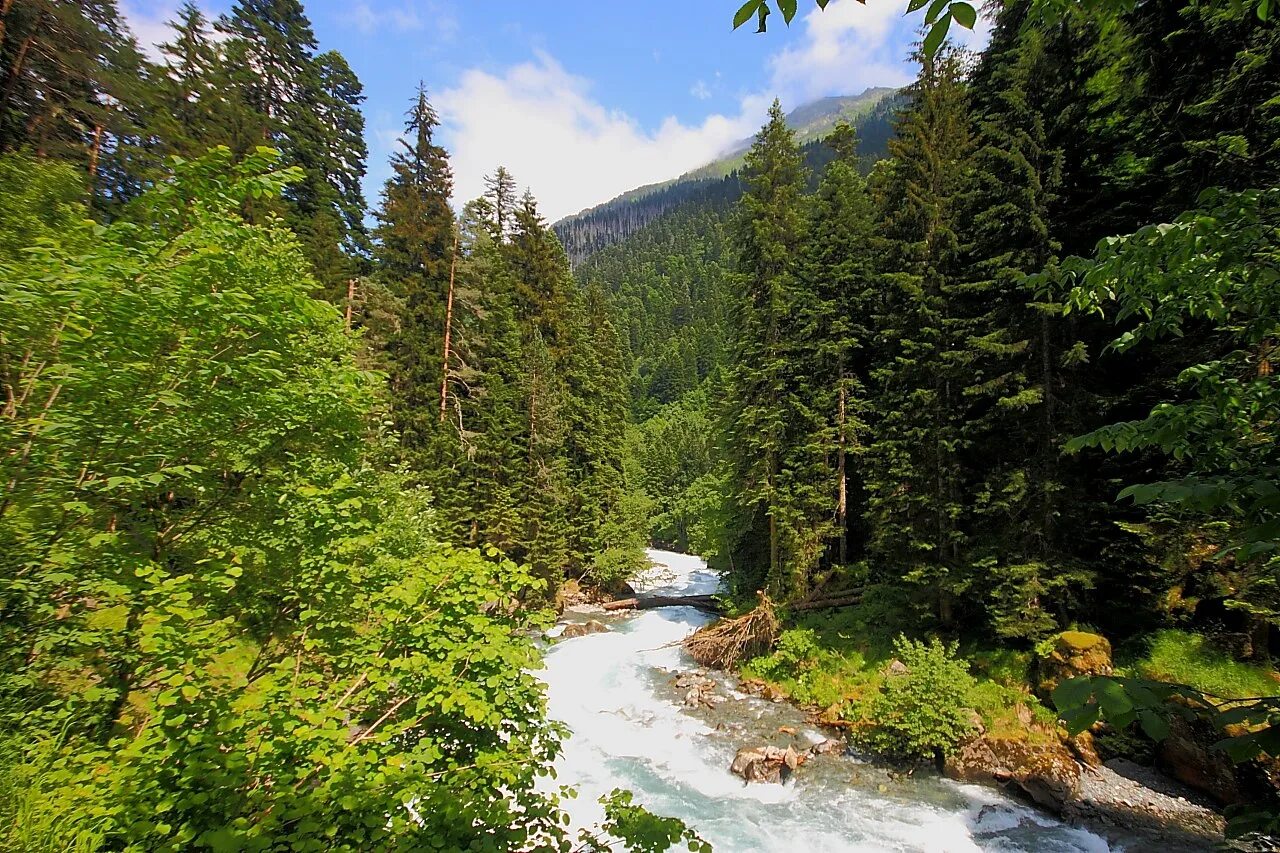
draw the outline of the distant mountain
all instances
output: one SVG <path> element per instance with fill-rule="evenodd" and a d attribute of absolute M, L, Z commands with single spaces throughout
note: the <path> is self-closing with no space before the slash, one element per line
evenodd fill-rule
<path fill-rule="evenodd" d="M 803 105 L 790 112 L 786 117 L 789 126 L 795 131 L 797 140 L 801 144 L 819 141 L 829 135 L 838 121 L 845 121 L 855 126 L 874 111 L 875 107 L 898 90 L 887 87 L 875 87 L 855 96 L 835 96 L 823 98 Z M 750 138 L 741 141 L 726 154 L 712 163 L 688 173 L 683 179 L 722 177 L 742 167 L 746 153 L 755 139 Z"/>
<path fill-rule="evenodd" d="M 738 174 L 752 140 L 743 140 L 718 160 L 671 180 L 634 189 L 602 204 L 561 220 L 553 226 L 565 247 L 571 261 L 576 265 L 594 253 L 623 240 L 674 209 L 692 206 L 726 209 L 734 204 L 742 191 Z M 858 96 L 827 97 L 798 107 L 787 116 L 788 123 L 796 132 L 810 167 L 817 173 L 828 163 L 833 153 L 821 142 L 841 119 L 847 121 L 857 130 L 860 141 L 860 152 L 867 167 L 886 154 L 894 116 L 904 100 L 895 89 L 880 87 L 867 90 Z"/>

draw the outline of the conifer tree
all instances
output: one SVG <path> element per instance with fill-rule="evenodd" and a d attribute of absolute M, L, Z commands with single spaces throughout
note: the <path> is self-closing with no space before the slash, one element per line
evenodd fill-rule
<path fill-rule="evenodd" d="M 902 118 L 890 147 L 893 158 L 882 191 L 882 233 L 886 239 L 881 304 L 876 317 L 881 353 L 872 372 L 874 387 L 874 436 L 866 454 L 868 509 L 874 555 L 919 590 L 943 625 L 953 625 L 955 599 L 969 590 L 972 579 L 965 563 L 963 455 L 966 451 L 965 416 L 969 404 L 964 395 L 969 383 L 967 337 L 971 332 L 957 312 L 963 266 L 962 201 L 969 188 L 973 141 L 968 112 L 962 56 L 945 49 L 932 59 L 923 58 L 920 75 L 911 89 L 912 106 Z"/>
<path fill-rule="evenodd" d="M 1059 303 L 1029 287 L 1025 276 L 1053 269 L 1060 247 L 1053 234 L 1052 210 L 1061 186 L 1063 154 L 1052 138 L 1055 94 L 1041 83 L 1051 75 L 1052 62 L 1042 30 L 1025 26 L 1026 4 L 1013 4 L 1001 12 L 991 47 L 984 54 L 971 81 L 976 138 L 974 182 L 966 207 L 972 238 L 968 248 L 971 272 L 961 307 L 968 315 L 977 349 L 968 369 L 974 373 L 969 398 L 987 402 L 971 419 L 968 493 L 974 496 L 971 530 L 975 546 L 971 561 L 980 568 L 978 583 L 993 630 L 1003 636 L 1035 639 L 1055 629 L 1070 593 L 1091 585 L 1091 579 L 1064 530 L 1082 530 L 1083 520 L 1076 515 L 1082 496 L 1065 494 L 1075 476 L 1060 450 L 1080 422 L 1063 390 L 1081 379 L 1073 374 L 1073 353 L 1079 349 Z"/>
<path fill-rule="evenodd" d="M 239 90 L 231 85 L 222 47 L 212 36 L 212 26 L 202 11 L 194 2 L 185 2 L 169 25 L 173 32 L 172 39 L 159 47 L 164 57 L 163 73 L 159 81 L 157 120 L 160 125 L 160 144 L 164 150 L 186 157 L 197 156 L 215 145 L 234 147 L 237 139 L 237 128 L 248 116 L 248 107 L 241 99 Z"/>
<path fill-rule="evenodd" d="M 358 107 L 364 99 L 360 83 L 342 57 L 333 51 L 316 56 L 317 39 L 299 0 L 242 0 L 218 21 L 217 29 L 229 36 L 225 47 L 228 84 L 246 107 L 235 127 L 233 150 L 243 154 L 262 144 L 281 149 L 288 163 L 302 168 L 304 177 L 286 191 L 286 220 L 302 239 L 325 295 L 337 302 L 367 249 L 363 223 L 364 201 L 360 186 L 365 170 L 366 149 L 363 140 L 363 120 Z"/>
<path fill-rule="evenodd" d="M 849 460 L 861 438 L 861 421 L 874 333 L 875 244 L 874 211 L 864 178 L 858 171 L 857 137 L 849 124 L 839 123 L 827 141 L 836 156 L 826 169 L 809 206 L 809 220 L 802 275 L 807 310 L 799 315 L 796 338 L 806 375 L 805 390 L 812 416 L 809 439 L 804 444 L 808 470 L 823 476 L 811 476 L 814 509 L 834 518 L 835 561 L 843 565 L 850 557 L 849 541 L 851 526 L 860 526 L 862 513 L 861 485 L 849 482 L 854 469 Z M 863 546 L 859 535 L 855 548 Z"/>
<path fill-rule="evenodd" d="M 803 161 L 779 103 L 775 99 L 766 122 L 747 155 L 743 178 L 746 189 L 739 205 L 734 235 L 741 292 L 734 362 L 729 379 L 726 431 L 740 498 L 740 537 L 734 563 L 753 573 L 742 578 L 751 584 L 761 577 L 774 592 L 785 592 L 792 586 L 784 559 L 781 524 L 787 507 L 779 478 L 787 439 L 783 396 L 786 392 L 786 323 L 795 281 L 797 251 L 803 235 L 802 194 L 806 177 Z M 768 550 L 760 555 L 756 542 L 763 542 Z"/>
<path fill-rule="evenodd" d="M 516 184 L 509 171 L 504 166 L 499 166 L 493 175 L 484 177 L 485 197 L 490 202 L 495 232 L 500 243 L 506 237 L 516 205 Z"/>
<path fill-rule="evenodd" d="M 392 157 L 392 176 L 386 183 L 374 233 L 377 242 L 374 253 L 379 275 L 402 304 L 398 329 L 389 343 L 393 410 L 406 453 L 421 454 L 431 443 L 438 420 L 438 398 L 442 374 L 441 356 L 444 333 L 446 292 L 453 252 L 455 224 L 449 201 L 453 186 L 447 153 L 433 139 L 439 121 L 424 89 L 420 88 L 405 125 L 412 141 Z M 427 460 L 419 456 L 416 465 L 426 470 Z"/>
<path fill-rule="evenodd" d="M 29 0 L 5 5 L 0 20 L 0 153 L 28 148 L 38 157 L 74 162 L 90 175 L 98 207 L 114 207 L 141 192 L 144 181 L 156 177 L 156 162 L 148 150 L 151 144 L 149 104 L 154 84 L 154 69 L 146 62 L 125 27 L 114 0 Z"/>

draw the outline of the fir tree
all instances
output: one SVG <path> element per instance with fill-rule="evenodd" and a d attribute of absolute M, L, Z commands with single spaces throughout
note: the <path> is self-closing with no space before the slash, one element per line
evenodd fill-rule
<path fill-rule="evenodd" d="M 493 175 L 484 177 L 485 197 L 491 205 L 492 219 L 495 233 L 500 243 L 508 233 L 516 202 L 516 184 L 509 171 L 504 166 L 499 166 Z"/>
<path fill-rule="evenodd" d="M 890 148 L 893 159 L 882 189 L 882 233 L 886 239 L 880 305 L 876 318 L 881 352 L 872 371 L 874 402 L 873 438 L 866 455 L 869 521 L 873 554 L 926 596 L 942 624 L 953 625 L 956 598 L 969 590 L 972 579 L 964 564 L 966 542 L 962 522 L 968 498 L 963 492 L 963 456 L 967 441 L 965 419 L 969 404 L 964 395 L 970 381 L 968 338 L 971 332 L 958 312 L 963 243 L 961 202 L 969 187 L 973 143 L 960 55 L 946 49 L 933 59 L 924 59 L 919 78 L 911 89 L 912 105 L 902 119 Z"/>
<path fill-rule="evenodd" d="M 747 157 L 743 180 L 746 188 L 738 209 L 735 233 L 741 291 L 734 362 L 730 376 L 726 433 L 734 465 L 741 506 L 739 552 L 734 561 L 745 568 L 765 569 L 764 580 L 776 592 L 784 592 L 792 586 L 784 560 L 781 524 L 787 507 L 780 481 L 783 454 L 787 450 L 784 399 L 786 392 L 786 323 L 795 281 L 796 254 L 803 235 L 802 195 L 806 171 L 792 132 L 787 126 L 780 104 L 776 100 Z M 754 550 L 757 540 L 767 544 L 764 556 Z"/>
<path fill-rule="evenodd" d="M 837 156 L 827 167 L 809 207 L 809 220 L 802 275 L 808 309 L 800 315 L 797 342 L 802 348 L 807 392 L 814 413 L 804 456 L 815 491 L 812 507 L 834 517 L 835 560 L 842 565 L 849 560 L 851 527 L 862 525 L 861 484 L 850 481 L 853 470 L 849 460 L 861 438 L 861 421 L 874 333 L 875 245 L 874 212 L 866 184 L 858 169 L 858 143 L 852 127 L 840 122 L 827 140 Z M 860 551 L 864 535 L 859 535 L 855 547 Z"/>
<path fill-rule="evenodd" d="M 381 208 L 377 213 L 375 258 L 380 276 L 401 301 L 402 311 L 397 331 L 389 343 L 393 410 L 406 453 L 421 454 L 432 442 L 438 420 L 438 403 L 443 371 L 443 348 L 446 298 L 455 240 L 455 223 L 449 201 L 452 189 L 452 175 L 446 151 L 433 141 L 438 120 L 424 89 L 420 88 L 405 125 L 412 142 L 392 156 L 392 176 L 385 184 Z M 428 461 L 419 455 L 416 464 L 425 471 Z"/>

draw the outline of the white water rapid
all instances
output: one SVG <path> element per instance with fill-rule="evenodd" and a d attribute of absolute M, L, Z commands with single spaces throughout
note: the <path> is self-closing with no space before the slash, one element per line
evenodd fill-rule
<path fill-rule="evenodd" d="M 674 674 L 696 666 L 675 643 L 709 618 L 689 608 L 668 608 L 615 615 L 590 614 L 608 623 L 611 631 L 562 641 L 549 648 L 540 677 L 547 683 L 551 716 L 571 728 L 554 784 L 576 785 L 580 796 L 567 805 L 577 827 L 594 825 L 604 817 L 597 798 L 618 787 L 634 791 L 637 802 L 660 814 L 682 818 L 721 853 L 744 851 L 930 851 L 1034 851 L 1038 853 L 1109 850 L 1107 841 L 1085 830 L 1068 827 L 985 788 L 952 783 L 929 775 L 901 777 L 851 757 L 820 756 L 805 764 L 786 785 L 746 784 L 727 770 L 737 747 L 770 742 L 785 746 L 791 735 L 777 732 L 780 724 L 796 728 L 797 746 L 823 739 L 794 708 L 717 689 L 735 698 L 711 712 L 684 708 L 682 692 L 673 686 Z M 712 593 L 720 580 L 696 557 L 650 550 L 655 574 L 632 584 L 644 592 L 674 594 Z"/>

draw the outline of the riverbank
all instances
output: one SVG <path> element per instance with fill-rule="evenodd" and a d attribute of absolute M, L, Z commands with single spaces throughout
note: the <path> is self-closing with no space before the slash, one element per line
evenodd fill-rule
<path fill-rule="evenodd" d="M 689 688 L 678 683 L 695 666 L 678 645 L 681 639 L 711 618 L 686 607 L 618 614 L 574 607 L 564 618 L 575 623 L 597 620 L 609 630 L 555 642 L 547 650 L 541 677 L 547 685 L 550 717 L 572 729 L 551 785 L 573 784 L 580 792 L 567 806 L 576 826 L 588 826 L 599 818 L 598 796 L 620 787 L 636 792 L 636 800 L 657 813 L 682 818 L 720 851 L 770 851 L 819 850 L 843 853 L 891 850 L 966 853 L 978 851 L 1045 851 L 1049 853 L 1100 853 L 1115 847 L 1109 837 L 1062 821 L 991 788 L 957 783 L 930 772 L 903 772 L 855 754 L 814 756 L 786 785 L 746 784 L 728 771 L 739 747 L 764 743 L 800 749 L 827 739 L 828 734 L 793 704 L 748 695 L 729 674 L 708 673 L 722 702 L 687 704 Z M 638 592 L 682 594 L 713 592 L 719 578 L 695 558 L 653 551 L 667 575 L 637 583 Z"/>
<path fill-rule="evenodd" d="M 970 646 L 951 649 L 961 679 L 974 678 L 969 686 L 937 702 L 920 721 L 945 719 L 948 713 L 969 721 L 939 768 L 948 778 L 996 787 L 1066 821 L 1117 839 L 1116 831 L 1143 848 L 1201 850 L 1223 843 L 1222 806 L 1205 792 L 1180 784 L 1157 770 L 1131 761 L 1124 751 L 1141 751 L 1140 736 L 1109 732 L 1097 741 L 1088 734 L 1068 739 L 1055 714 L 1042 700 L 1059 677 L 1112 671 L 1109 643 L 1095 635 L 1069 632 L 1039 651 L 1039 660 L 1030 653 Z M 885 688 L 908 677 L 908 668 L 895 655 L 893 600 L 868 595 L 860 605 L 799 617 L 783 630 L 773 654 L 745 662 L 738 675 L 746 691 L 774 701 L 785 700 L 805 711 L 811 723 L 844 733 L 853 744 L 876 745 L 875 730 L 883 725 L 875 702 Z M 1182 777 L 1196 780 L 1211 768 L 1174 767 Z M 1202 763 L 1213 763 L 1215 756 L 1202 749 Z"/>

